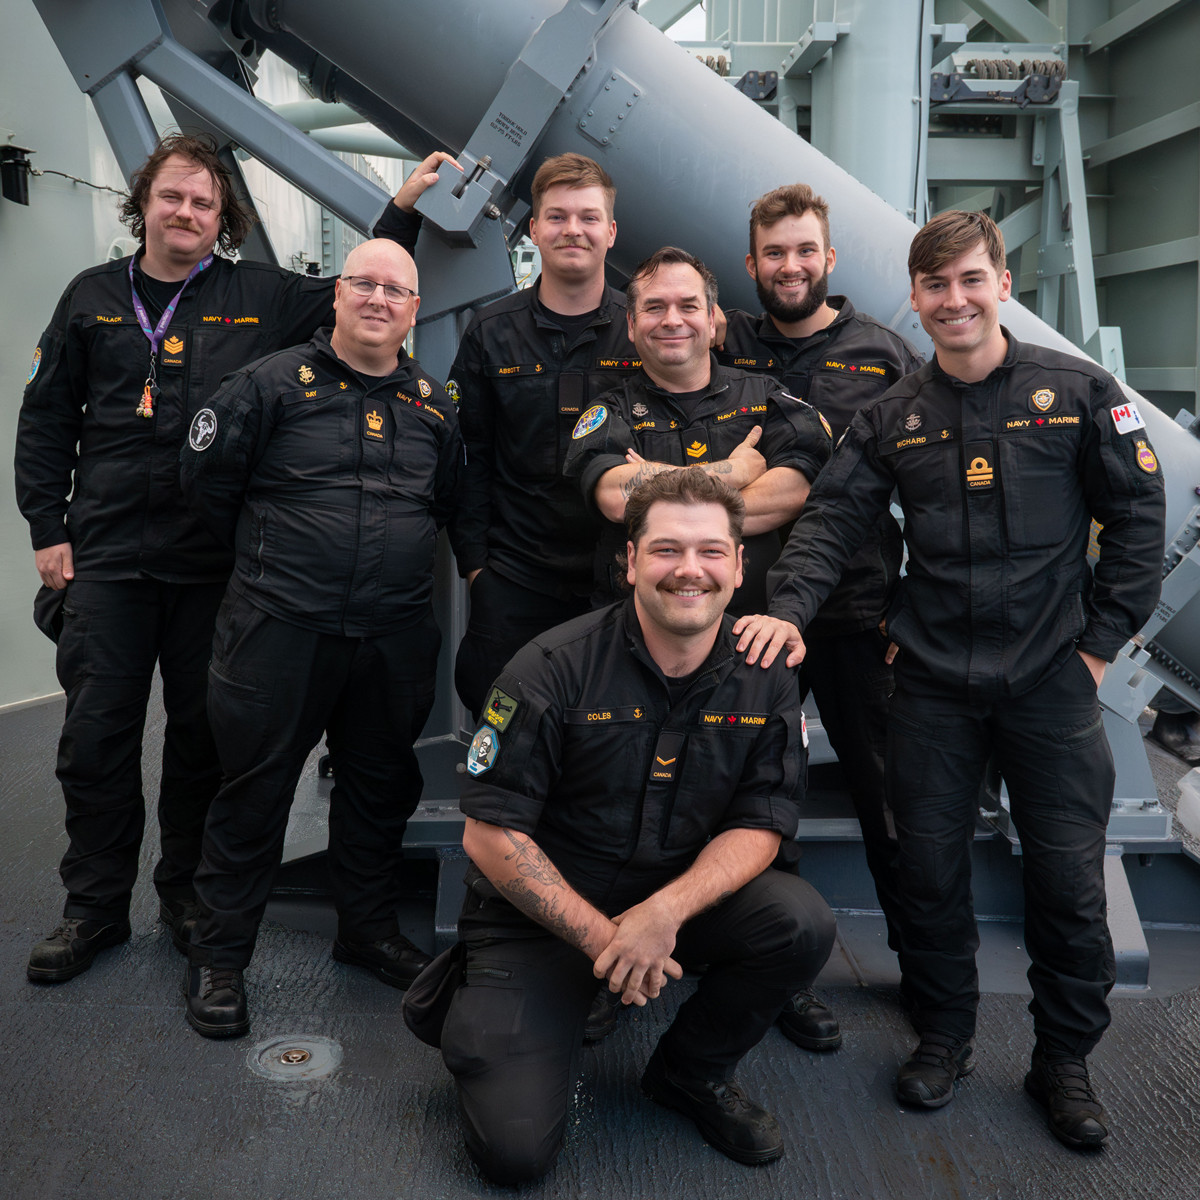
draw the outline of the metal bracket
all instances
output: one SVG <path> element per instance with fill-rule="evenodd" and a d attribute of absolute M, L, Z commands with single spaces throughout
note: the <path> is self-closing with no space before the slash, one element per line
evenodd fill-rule
<path fill-rule="evenodd" d="M 621 124 L 641 97 L 644 88 L 619 71 L 612 71 L 608 80 L 578 122 L 578 126 L 583 135 L 602 147 L 609 145 L 620 130 Z"/>
<path fill-rule="evenodd" d="M 813 22 L 780 66 L 780 73 L 786 79 L 799 79 L 808 75 L 839 38 L 848 34 L 851 27 L 849 23 L 826 22 Z"/>
<path fill-rule="evenodd" d="M 532 35 L 506 77 L 505 82 L 459 156 L 462 173 L 451 164 L 442 163 L 438 177 L 449 186 L 428 188 L 417 203 L 417 210 L 438 228 L 447 244 L 466 247 L 480 245 L 484 221 L 500 219 L 512 197 L 504 195 L 530 155 L 552 115 L 594 57 L 596 40 L 610 19 L 632 0 L 569 0 L 560 11 L 547 18 Z"/>
<path fill-rule="evenodd" d="M 778 71 L 748 71 L 733 84 L 734 88 L 750 99 L 756 101 L 765 101 L 773 99 L 778 89 Z"/>
<path fill-rule="evenodd" d="M 994 89 L 985 92 L 973 90 L 958 71 L 948 74 L 934 72 L 931 79 L 930 104 L 964 102 L 1009 103 L 1023 109 L 1032 104 L 1048 104 L 1055 100 L 1062 86 L 1062 78 L 1034 73 L 1028 76 L 1013 90 Z"/>

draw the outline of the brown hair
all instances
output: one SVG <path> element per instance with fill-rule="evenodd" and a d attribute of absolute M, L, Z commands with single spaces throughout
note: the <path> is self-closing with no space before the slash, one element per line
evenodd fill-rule
<path fill-rule="evenodd" d="M 532 215 L 534 219 L 538 218 L 545 194 L 551 187 L 562 186 L 573 189 L 600 187 L 605 192 L 609 218 L 613 216 L 616 193 L 616 188 L 611 178 L 600 165 L 588 157 L 575 153 L 567 153 L 545 159 L 536 173 L 531 185 Z"/>
<path fill-rule="evenodd" d="M 229 254 L 241 246 L 257 218 L 240 203 L 231 174 L 218 157 L 216 140 L 207 134 L 189 135 L 180 133 L 164 136 L 146 161 L 132 176 L 130 195 L 121 202 L 119 209 L 121 220 L 128 225 L 134 237 L 144 244 L 146 236 L 144 210 L 154 181 L 163 164 L 173 155 L 183 157 L 210 173 L 220 204 L 220 227 L 216 245 L 221 252 Z"/>
<path fill-rule="evenodd" d="M 703 282 L 707 306 L 710 312 L 717 303 L 718 293 L 718 285 L 715 276 L 701 260 L 681 249 L 671 246 L 661 248 L 639 264 L 635 269 L 626 288 L 628 304 L 631 311 L 636 308 L 639 281 L 651 278 L 661 266 L 679 264 L 691 266 L 701 277 Z"/>
<path fill-rule="evenodd" d="M 688 505 L 718 504 L 725 508 L 728 516 L 730 533 L 736 545 L 741 545 L 745 515 L 744 500 L 739 492 L 698 466 L 657 473 L 635 489 L 627 501 L 624 517 L 629 540 L 636 546 L 645 532 L 650 508 L 656 503 L 664 502 Z"/>
<path fill-rule="evenodd" d="M 831 243 L 829 220 L 829 206 L 823 198 L 815 194 L 810 186 L 803 182 L 777 188 L 760 197 L 755 203 L 751 213 L 749 232 L 751 257 L 757 259 L 756 235 L 759 228 L 768 228 L 788 216 L 800 217 L 809 212 L 816 214 L 822 230 L 825 252 L 829 250 Z"/>
<path fill-rule="evenodd" d="M 918 232 L 911 243 L 908 260 L 910 281 L 915 283 L 917 274 L 932 274 L 951 262 L 976 248 L 981 242 L 999 276 L 1006 268 L 1006 255 L 1003 235 L 994 221 L 986 213 L 947 210 L 931 218 Z"/>

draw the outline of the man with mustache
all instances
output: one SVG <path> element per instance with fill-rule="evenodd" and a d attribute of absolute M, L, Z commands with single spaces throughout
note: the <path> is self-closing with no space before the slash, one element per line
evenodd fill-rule
<path fill-rule="evenodd" d="M 781 187 L 760 197 L 752 209 L 746 263 L 764 310 L 757 318 L 739 310 L 728 310 L 720 363 L 778 379 L 791 394 L 813 404 L 829 422 L 836 445 L 858 410 L 924 361 L 903 337 L 855 308 L 846 297 L 828 294 L 829 278 L 838 258 L 830 237 L 828 204 L 803 183 Z M 811 691 L 843 771 L 862 832 L 865 855 L 888 926 L 889 945 L 896 950 L 896 834 L 884 793 L 887 699 L 894 687 L 890 647 L 878 628 L 897 585 L 902 557 L 901 532 L 890 512 L 884 512 L 805 633 L 809 651 L 799 673 L 802 699 Z M 812 993 L 797 996 L 780 1017 L 780 1029 L 791 1039 L 808 1050 L 834 1049 L 842 1042 L 833 1013 Z"/>
<path fill-rule="evenodd" d="M 196 912 L 192 878 L 199 859 L 204 820 L 222 773 L 206 715 L 207 673 L 215 619 L 234 558 L 185 507 L 179 485 L 179 456 L 191 423 L 224 376 L 269 352 L 303 341 L 333 319 L 334 282 L 228 256 L 243 242 L 252 222 L 209 138 L 178 134 L 164 138 L 134 178 L 121 212 L 141 246 L 135 254 L 85 271 L 70 283 L 35 351 L 19 418 L 16 453 L 17 504 L 28 521 L 42 588 L 37 605 L 58 645 L 56 672 L 68 698 L 56 769 L 64 791 L 69 844 L 59 869 L 67 894 L 62 924 L 32 949 L 26 973 L 32 982 L 60 983 L 88 969 L 99 951 L 130 938 L 128 915 L 144 824 L 141 765 L 143 727 L 155 664 L 160 668 L 167 721 L 158 809 L 162 855 L 153 873 L 162 917 L 181 951 Z M 438 153 L 415 170 L 379 220 L 380 235 L 404 243 L 412 223 L 406 216 L 447 155 Z"/>
<path fill-rule="evenodd" d="M 682 965 L 708 965 L 651 1056 L 640 1085 L 647 1096 L 693 1120 L 709 1144 L 744 1165 L 769 1163 L 785 1151 L 776 1119 L 732 1079 L 740 1059 L 767 1034 L 785 1000 L 819 973 L 833 945 L 836 924 L 826 903 L 805 880 L 770 868 L 781 840 L 793 836 L 804 785 L 805 755 L 795 676 L 780 659 L 766 672 L 735 652 L 727 604 L 741 576 L 744 496 L 701 469 L 661 471 L 633 492 L 626 507 L 629 598 L 544 633 L 520 650 L 495 681 L 499 700 L 473 741 L 460 805 L 467 818 L 463 844 L 472 861 L 459 927 L 468 984 L 456 991 L 439 1038 L 445 1063 L 456 1079 L 466 1149 L 491 1180 L 509 1185 L 545 1175 L 558 1155 L 580 1064 L 580 1040 L 599 978 L 616 1001 L 642 1006 L 682 975 Z"/>
<path fill-rule="evenodd" d="M 462 513 L 456 520 L 458 568 L 471 586 L 471 615 L 456 661 L 456 686 L 463 703 L 478 720 L 493 680 L 514 652 L 538 633 L 588 610 L 593 554 L 599 530 L 574 484 L 562 477 L 563 462 L 576 423 L 597 397 L 637 370 L 636 353 L 626 331 L 625 296 L 605 282 L 605 257 L 616 238 L 615 185 L 601 166 L 583 155 L 566 154 L 544 161 L 533 179 L 530 236 L 542 253 L 542 273 L 532 286 L 477 310 L 462 339 L 446 390 L 457 400 L 467 458 Z"/>

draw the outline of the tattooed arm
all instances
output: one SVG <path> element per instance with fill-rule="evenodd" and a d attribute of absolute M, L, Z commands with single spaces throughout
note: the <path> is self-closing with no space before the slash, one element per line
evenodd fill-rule
<path fill-rule="evenodd" d="M 655 475 L 680 468 L 669 464 L 647 461 L 631 449 L 626 456 L 630 460 L 624 465 L 611 468 L 601 476 L 594 493 L 596 506 L 610 521 L 623 521 L 626 502 L 636 487 Z M 766 461 L 755 448 L 762 434 L 761 426 L 755 426 L 740 445 L 733 450 L 728 459 L 696 465 L 693 469 L 699 469 L 719 477 L 738 491 L 747 487 L 766 471 Z"/>
<path fill-rule="evenodd" d="M 554 865 L 531 837 L 511 829 L 467 818 L 462 845 L 470 858 L 506 898 L 524 913 L 594 960 L 617 932 L 616 925 L 566 883 Z"/>

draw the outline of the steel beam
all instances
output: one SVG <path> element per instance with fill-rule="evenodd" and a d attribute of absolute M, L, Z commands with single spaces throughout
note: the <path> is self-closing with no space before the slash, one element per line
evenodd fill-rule
<path fill-rule="evenodd" d="M 1031 163 L 1031 143 L 1029 138 L 1009 138 L 979 137 L 973 138 L 936 137 L 928 139 L 928 180 L 931 185 L 942 184 L 969 185 L 974 183 L 991 182 L 999 184 L 1041 182 L 1042 172 Z"/>
<path fill-rule="evenodd" d="M 1126 376 L 1129 386 L 1139 391 L 1192 392 L 1197 391 L 1197 371 L 1195 367 L 1162 367 L 1150 368 L 1126 367 Z"/>
<path fill-rule="evenodd" d="M 419 161 L 419 156 L 369 124 L 363 124 L 315 130 L 309 134 L 313 141 L 329 150 L 413 161 Z"/>
<path fill-rule="evenodd" d="M 344 103 L 330 103 L 314 99 L 287 103 L 271 106 L 273 111 L 300 130 L 307 132 L 350 125 L 367 123 L 367 118 Z"/>
<path fill-rule="evenodd" d="M 1087 40 L 1087 51 L 1089 55 L 1109 47 L 1138 32 L 1146 26 L 1184 5 L 1189 0 L 1140 0 L 1110 20 L 1093 29 Z"/>
<path fill-rule="evenodd" d="M 702 0 L 645 0 L 638 8 L 639 14 L 657 28 L 664 31 L 668 29 L 699 5 Z"/>
<path fill-rule="evenodd" d="M 1006 252 L 1011 253 L 1038 236 L 1041 226 L 1041 202 L 1040 197 L 1021 206 L 998 223 L 1000 231 L 1004 238 Z"/>
<path fill-rule="evenodd" d="M 811 25 L 785 58 L 779 69 L 781 76 L 788 79 L 797 79 L 807 76 L 839 38 L 849 33 L 851 27 L 849 23 L 816 22 Z"/>
<path fill-rule="evenodd" d="M 1090 168 L 1115 160 L 1200 127 L 1200 102 L 1195 102 L 1091 146 L 1086 151 Z"/>
<path fill-rule="evenodd" d="M 1027 0 L 971 0 L 971 8 L 1000 32 L 1003 37 L 1025 43 L 1056 43 L 1062 40 L 1062 31 L 1043 13 Z"/>
<path fill-rule="evenodd" d="M 1200 258 L 1200 237 L 1195 236 L 1096 257 L 1093 262 L 1096 278 L 1103 278 L 1157 269 L 1164 267 L 1195 262 Z"/>
<path fill-rule="evenodd" d="M 130 71 L 122 71 L 114 76 L 103 86 L 92 92 L 91 98 L 102 127 L 125 179 L 130 180 L 134 172 L 143 165 L 158 142 L 158 134 L 134 79 Z"/>

